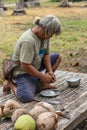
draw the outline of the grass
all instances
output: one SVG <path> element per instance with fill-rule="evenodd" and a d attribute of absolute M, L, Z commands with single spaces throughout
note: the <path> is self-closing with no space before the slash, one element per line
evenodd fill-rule
<path fill-rule="evenodd" d="M 41 3 L 41 6 L 47 7 L 51 6 L 49 7 L 55 7 L 59 5 L 59 2 L 51 2 L 51 0 L 47 0 L 47 1 Z"/>
<path fill-rule="evenodd" d="M 5 0 L 4 2 L 5 4 L 8 3 L 6 4 L 11 3 L 16 3 L 18 1 L 16 0 Z"/>
<path fill-rule="evenodd" d="M 11 8 L 8 9 L 3 17 L 0 17 L 0 65 L 1 66 L 4 59 L 8 57 L 13 51 L 16 43 L 21 34 L 26 30 L 31 27 L 32 27 L 32 22 L 36 16 L 42 17 L 48 14 L 53 14 L 57 16 L 60 20 L 62 24 L 62 34 L 59 36 L 55 36 L 51 38 L 51 41 L 50 52 L 57 52 L 61 53 L 62 57 L 63 57 L 63 61 L 60 67 L 62 69 L 69 69 L 67 64 L 70 64 L 68 63 L 73 61 L 71 60 L 76 60 L 81 57 L 82 57 L 82 59 L 85 54 L 87 57 L 87 8 L 82 8 L 78 7 L 79 2 L 78 4 L 77 2 L 77 7 L 66 8 L 62 8 L 58 7 L 59 3 L 55 2 L 51 2 L 47 1 L 49 2 L 43 2 L 41 3 L 41 7 L 35 8 L 31 8 L 25 9 L 27 13 L 26 15 L 22 16 L 11 16 L 13 9 Z M 1 71 L 2 73 L 2 69 L 0 66 L 0 74 L 1 79 L 0 80 L 3 81 Z M 71 52 L 73 55 L 73 59 L 71 58 L 70 57 Z M 66 68 L 64 68 L 64 64 L 66 64 Z M 82 50 L 84 51 L 81 51 Z M 78 54 L 80 55 L 77 55 Z"/>

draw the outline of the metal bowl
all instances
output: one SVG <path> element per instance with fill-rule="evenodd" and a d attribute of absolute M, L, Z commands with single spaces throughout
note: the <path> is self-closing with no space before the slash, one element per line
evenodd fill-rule
<path fill-rule="evenodd" d="M 47 97 L 55 97 L 59 95 L 60 94 L 59 90 L 53 89 L 54 90 L 50 89 L 47 89 L 40 92 L 41 97 L 42 96 Z"/>
<path fill-rule="evenodd" d="M 73 78 L 68 78 L 66 81 L 69 87 L 78 87 L 80 84 L 80 80 L 82 79 L 75 77 L 71 77 Z"/>

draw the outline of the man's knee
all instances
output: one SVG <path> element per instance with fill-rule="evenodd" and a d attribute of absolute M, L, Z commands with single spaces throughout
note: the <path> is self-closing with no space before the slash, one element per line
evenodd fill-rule
<path fill-rule="evenodd" d="M 56 53 L 55 56 L 56 58 L 56 62 L 54 62 L 60 64 L 62 60 L 62 58 L 60 54 Z"/>
<path fill-rule="evenodd" d="M 58 56 L 57 62 L 61 63 L 62 59 L 62 58 L 59 54 L 59 58 Z"/>

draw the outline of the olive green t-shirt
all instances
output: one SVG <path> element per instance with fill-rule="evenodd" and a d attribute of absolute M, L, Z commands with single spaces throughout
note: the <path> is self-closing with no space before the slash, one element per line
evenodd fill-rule
<path fill-rule="evenodd" d="M 36 69 L 39 69 L 40 67 L 42 58 L 44 54 L 49 53 L 49 39 L 47 39 L 43 41 L 40 40 L 31 30 L 30 28 L 29 30 L 28 30 L 22 34 L 22 35 L 19 39 L 15 47 L 12 58 L 14 61 L 20 61 L 24 63 L 33 65 Z M 26 73 L 25 71 L 24 71 L 19 67 L 15 69 L 14 74 L 15 75 Z"/>

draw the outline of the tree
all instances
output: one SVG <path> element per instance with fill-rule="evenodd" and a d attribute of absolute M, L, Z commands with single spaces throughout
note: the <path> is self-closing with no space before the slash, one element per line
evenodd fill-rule
<path fill-rule="evenodd" d="M 24 7 L 28 8 L 28 7 L 32 6 L 31 7 L 33 6 L 34 7 L 38 6 L 36 7 L 40 6 L 40 4 L 39 0 L 24 0 Z"/>
<path fill-rule="evenodd" d="M 24 9 L 24 0 L 18 0 L 17 5 L 16 3 L 16 7 L 13 12 L 12 15 L 25 15 L 26 13 Z"/>
<path fill-rule="evenodd" d="M 0 0 L 0 9 L 1 7 L 3 11 L 8 9 L 6 8 L 8 7 L 4 7 L 4 0 Z"/>
<path fill-rule="evenodd" d="M 0 0 L 0 8 L 3 8 L 3 0 Z"/>
<path fill-rule="evenodd" d="M 30 6 L 37 7 L 41 6 L 40 5 L 40 4 L 39 0 L 27 0 L 28 1 Z M 25 1 L 26 1 L 26 0 L 25 0 Z"/>
<path fill-rule="evenodd" d="M 39 0 L 18 0 L 18 3 L 17 1 L 16 7 L 13 12 L 12 15 L 25 15 L 26 13 L 24 9 L 24 7 L 28 7 L 28 6 L 27 2 L 31 2 L 29 1 L 34 2 L 34 6 L 40 6 L 40 4 Z"/>
<path fill-rule="evenodd" d="M 40 4 L 39 0 L 33 0 L 34 2 L 35 7 L 36 6 L 40 6 Z"/>
<path fill-rule="evenodd" d="M 4 13 L 3 5 L 3 1 L 1 0 L 0 3 L 0 15 L 1 17 Z"/>
<path fill-rule="evenodd" d="M 69 0 L 62 0 L 61 3 L 61 5 L 59 6 L 64 7 L 70 7 L 69 2 Z"/>

